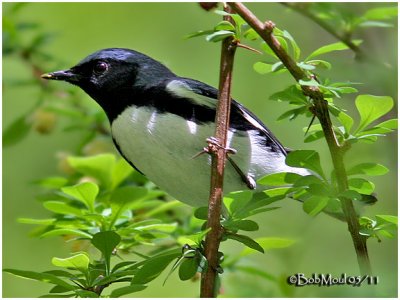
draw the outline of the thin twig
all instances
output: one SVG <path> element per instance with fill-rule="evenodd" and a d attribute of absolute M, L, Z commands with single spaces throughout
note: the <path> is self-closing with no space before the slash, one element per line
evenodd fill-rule
<path fill-rule="evenodd" d="M 222 229 L 220 223 L 221 209 L 223 194 L 223 178 L 227 152 L 227 136 L 229 125 L 231 94 L 231 88 L 232 72 L 236 43 L 234 43 L 232 38 L 227 38 L 222 42 L 221 55 L 220 70 L 219 91 L 215 122 L 216 124 L 215 137 L 220 145 L 209 144 L 209 151 L 212 157 L 211 178 L 210 192 L 208 212 L 207 227 L 212 229 L 207 235 L 205 241 L 205 253 L 208 263 L 208 268 L 202 275 L 200 296 L 209 298 L 217 296 L 216 281 L 218 265 L 218 250 L 222 235 Z M 224 16 L 224 19 L 233 22 L 229 16 Z M 230 12 L 230 8 L 228 6 L 225 11 Z"/>
<path fill-rule="evenodd" d="M 323 94 L 319 88 L 314 86 L 302 86 L 303 93 L 312 99 L 315 108 L 315 112 L 321 124 L 330 152 L 334 167 L 337 183 L 337 188 L 339 193 L 346 191 L 348 188 L 348 180 L 344 163 L 344 149 L 338 142 L 333 128 L 328 109 L 327 101 L 324 98 Z M 301 79 L 306 80 L 310 80 L 305 72 L 297 66 L 296 62 L 290 57 L 273 34 L 274 23 L 270 21 L 263 23 L 245 6 L 241 3 L 230 2 L 229 4 L 261 37 L 279 58 L 298 83 Z M 361 274 L 367 275 L 372 273 L 366 243 L 366 238 L 359 234 L 360 228 L 358 217 L 355 211 L 352 200 L 342 197 L 341 203 L 353 242 L 356 253 Z"/>
<path fill-rule="evenodd" d="M 314 22 L 334 37 L 338 40 L 342 42 L 346 45 L 355 53 L 357 58 L 361 58 L 365 57 L 365 53 L 361 50 L 362 49 L 358 46 L 351 40 L 350 35 L 346 34 L 340 34 L 329 24 L 311 12 L 303 6 L 296 3 L 280 3 L 283 5 L 290 8 L 308 18 Z"/>

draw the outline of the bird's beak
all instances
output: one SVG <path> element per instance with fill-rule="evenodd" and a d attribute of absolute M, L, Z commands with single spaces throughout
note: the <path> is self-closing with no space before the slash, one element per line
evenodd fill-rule
<path fill-rule="evenodd" d="M 41 75 L 41 78 L 49 80 L 57 80 L 71 82 L 78 82 L 79 80 L 79 76 L 70 69 L 69 70 L 65 70 L 57 71 Z"/>

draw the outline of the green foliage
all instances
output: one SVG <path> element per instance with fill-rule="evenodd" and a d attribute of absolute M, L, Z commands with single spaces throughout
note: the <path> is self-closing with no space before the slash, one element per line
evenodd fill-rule
<path fill-rule="evenodd" d="M 53 285 L 49 295 L 67 297 L 97 297 L 118 282 L 127 284 L 126 286 L 112 289 L 108 296 L 118 297 L 145 289 L 150 282 L 161 275 L 173 260 L 178 259 L 169 273 L 178 270 L 178 277 L 186 281 L 207 268 L 207 261 L 203 254 L 202 241 L 209 230 L 201 230 L 201 226 L 179 228 L 176 221 L 172 223 L 167 215 L 182 206 L 178 201 L 164 201 L 165 194 L 147 183 L 135 182 L 133 172 L 126 169 L 121 160 L 110 154 L 103 154 L 95 156 L 70 156 L 67 160 L 72 173 L 69 177 L 49 177 L 35 182 L 47 191 L 42 201 L 44 208 L 53 213 L 54 218 L 42 219 L 19 218 L 20 223 L 36 225 L 35 234 L 41 237 L 62 237 L 79 244 L 89 240 L 92 246 L 100 251 L 100 259 L 96 259 L 90 251 L 78 252 L 67 258 L 52 258 L 52 265 L 69 271 L 52 270 L 46 273 L 11 270 L 5 270 L 21 277 L 47 282 Z M 232 239 L 260 252 L 264 251 L 260 244 L 248 236 L 239 234 L 238 231 L 258 231 L 258 224 L 254 221 L 245 219 L 255 214 L 274 209 L 267 206 L 275 201 L 266 195 L 254 200 L 251 192 L 237 192 L 230 195 L 226 199 L 231 212 L 223 223 L 225 229 L 224 240 Z M 128 260 L 115 263 L 113 257 L 130 251 L 139 256 L 139 261 Z M 155 248 L 148 254 L 142 254 L 133 249 L 140 245 Z M 201 208 L 196 210 L 195 216 L 201 219 L 206 219 L 207 210 Z M 171 250 L 164 250 L 164 243 L 168 243 Z M 182 244 L 184 249 L 189 248 L 181 254 Z M 156 215 L 161 219 L 153 219 Z M 65 284 L 55 278 L 60 278 Z"/>
<path fill-rule="evenodd" d="M 321 47 L 313 51 L 305 60 L 306 61 L 310 61 L 310 59 L 320 55 L 326 54 L 335 51 L 347 50 L 349 49 L 348 45 L 347 45 L 342 42 L 338 42 L 330 44 Z M 363 42 L 360 40 L 354 40 L 353 43 L 358 46 L 359 45 Z"/>
<path fill-rule="evenodd" d="M 31 128 L 31 122 L 29 122 L 29 119 L 27 115 L 25 115 L 20 117 L 13 122 L 7 127 L 3 133 L 3 146 L 9 146 L 13 145 L 17 143 L 27 136 Z"/>
<path fill-rule="evenodd" d="M 114 252 L 117 246 L 120 242 L 121 238 L 116 232 L 112 231 L 103 231 L 97 233 L 92 237 L 91 242 L 97 249 L 101 252 L 105 262 L 105 267 L 106 275 L 110 275 L 110 261 L 112 253 Z"/>
<path fill-rule="evenodd" d="M 73 256 L 63 259 L 64 258 L 59 258 L 53 257 L 52 262 L 53 265 L 59 267 L 71 269 L 75 269 L 83 273 L 84 274 L 86 273 L 89 267 L 89 263 L 90 261 L 88 255 L 83 253 L 80 253 Z"/>
<path fill-rule="evenodd" d="M 398 221 L 398 217 L 391 215 L 376 215 L 375 220 L 367 217 L 360 218 L 361 229 L 360 230 L 360 234 L 365 236 L 370 237 L 376 238 L 381 243 L 381 238 L 379 237 L 393 238 L 397 235 Z"/>

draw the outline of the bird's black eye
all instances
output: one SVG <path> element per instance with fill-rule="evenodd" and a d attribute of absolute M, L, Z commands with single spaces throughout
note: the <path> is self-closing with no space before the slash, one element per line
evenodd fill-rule
<path fill-rule="evenodd" d="M 102 74 L 108 70 L 108 64 L 105 62 L 101 61 L 96 63 L 93 69 L 94 73 L 98 75 Z"/>

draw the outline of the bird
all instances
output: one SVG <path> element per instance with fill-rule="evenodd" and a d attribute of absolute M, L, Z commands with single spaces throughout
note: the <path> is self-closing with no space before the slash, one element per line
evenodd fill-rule
<path fill-rule="evenodd" d="M 118 151 L 129 164 L 155 184 L 174 198 L 193 207 L 207 206 L 210 191 L 211 155 L 200 155 L 207 141 L 217 143 L 214 137 L 216 108 L 219 90 L 207 84 L 190 78 L 178 76 L 160 62 L 140 52 L 123 48 L 108 48 L 94 52 L 69 69 L 42 74 L 43 79 L 64 81 L 79 87 L 98 103 L 108 117 L 113 141 Z M 261 191 L 267 188 L 256 183 L 258 179 L 266 175 L 283 172 L 290 172 L 305 176 L 311 173 L 306 169 L 288 166 L 285 162 L 288 151 L 258 117 L 232 98 L 229 129 L 227 135 L 227 147 L 236 153 L 229 156 L 225 168 L 223 189 L 225 194 L 236 191 L 249 190 Z"/>

